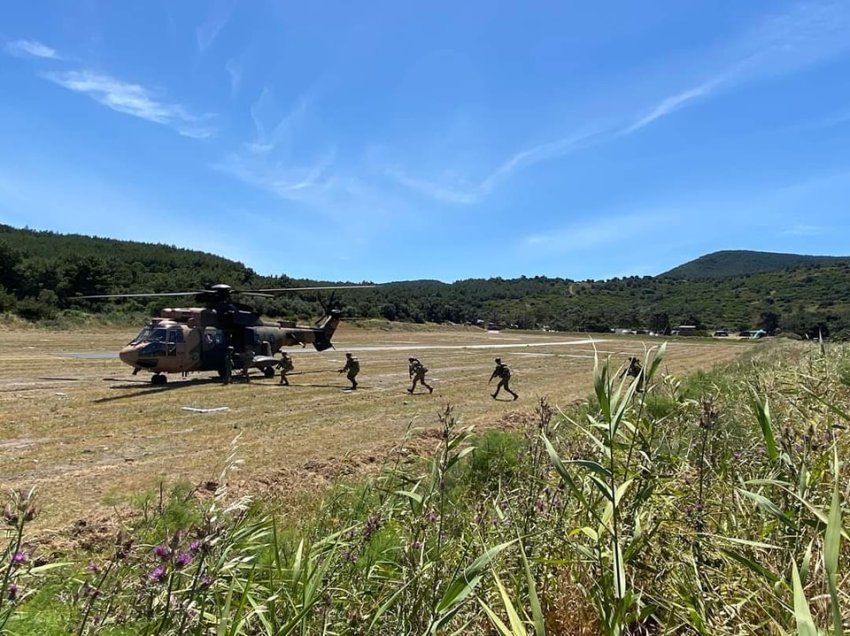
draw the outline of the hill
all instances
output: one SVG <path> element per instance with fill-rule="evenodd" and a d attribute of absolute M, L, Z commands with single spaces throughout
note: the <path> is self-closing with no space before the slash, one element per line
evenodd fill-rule
<path fill-rule="evenodd" d="M 408 322 L 465 323 L 488 322 L 521 328 L 604 332 L 617 328 L 663 331 L 682 323 L 708 330 L 722 326 L 734 329 L 763 328 L 772 333 L 778 330 L 815 338 L 819 334 L 850 338 L 850 260 L 831 257 L 811 257 L 750 252 L 722 252 L 703 257 L 710 263 L 722 254 L 749 255 L 754 258 L 731 258 L 740 264 L 734 275 L 700 276 L 685 279 L 670 275 L 577 281 L 566 278 L 532 277 L 461 280 L 450 284 L 429 280 L 396 282 L 356 291 L 340 291 L 338 295 L 348 317 L 380 318 Z M 189 290 L 220 282 L 243 288 L 302 286 L 329 282 L 294 279 L 285 276 L 261 277 L 243 264 L 206 253 L 166 246 L 0 227 L 0 312 L 12 312 L 32 321 L 83 313 L 153 315 L 173 298 L 135 298 L 107 303 L 82 303 L 69 300 L 75 295 Z M 257 309 L 268 316 L 302 320 L 320 315 L 322 308 L 315 294 L 304 293 L 254 301 Z M 774 271 L 741 273 L 745 262 L 751 267 L 772 265 Z M 682 267 L 692 267 L 699 259 Z"/>
<path fill-rule="evenodd" d="M 676 267 L 660 275 L 661 277 L 691 280 L 713 278 L 719 278 L 777 271 L 818 264 L 826 264 L 850 261 L 850 257 L 816 256 L 741 250 L 724 250 L 705 255 Z"/>

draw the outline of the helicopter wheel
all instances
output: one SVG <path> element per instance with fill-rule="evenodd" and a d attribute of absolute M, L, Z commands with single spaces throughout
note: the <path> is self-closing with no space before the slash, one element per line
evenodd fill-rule
<path fill-rule="evenodd" d="M 268 366 L 263 369 L 263 373 L 266 378 L 273 378 L 275 375 L 275 371 L 273 367 Z"/>
<path fill-rule="evenodd" d="M 152 384 L 158 386 L 167 384 L 167 376 L 160 374 L 156 374 L 152 376 L 151 381 Z"/>

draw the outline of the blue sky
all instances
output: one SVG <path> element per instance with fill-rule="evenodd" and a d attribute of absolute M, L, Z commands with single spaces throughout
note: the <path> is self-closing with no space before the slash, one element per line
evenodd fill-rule
<path fill-rule="evenodd" d="M 260 273 L 334 280 L 458 279 L 471 277 L 551 275 L 577 279 L 654 274 L 715 249 L 750 249 L 816 254 L 850 254 L 850 4 L 844 0 L 731 2 L 663 0 L 651 2 L 295 2 L 218 0 L 124 3 L 87 1 L 16 3 L 5 6 L 0 32 L 0 222 L 15 226 L 164 243 L 204 250 L 242 261 Z"/>

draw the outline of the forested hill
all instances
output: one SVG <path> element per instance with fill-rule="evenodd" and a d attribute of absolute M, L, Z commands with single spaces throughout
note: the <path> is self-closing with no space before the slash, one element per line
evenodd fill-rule
<path fill-rule="evenodd" d="M 660 275 L 662 277 L 693 280 L 711 278 L 719 278 L 767 272 L 776 272 L 788 269 L 818 264 L 827 264 L 839 262 L 850 262 L 850 257 L 814 256 L 742 250 L 725 250 L 705 255 L 676 267 Z"/>
<path fill-rule="evenodd" d="M 604 331 L 615 328 L 662 330 L 686 323 L 710 330 L 721 326 L 736 329 L 759 327 L 804 335 L 830 334 L 834 337 L 850 338 L 850 261 L 830 259 L 775 271 L 714 278 L 679 279 L 671 276 L 617 278 L 604 281 L 576 281 L 564 278 L 468 279 L 450 284 L 426 280 L 391 283 L 373 288 L 338 293 L 347 317 L 382 318 L 389 320 L 466 323 L 487 322 L 528 329 L 551 328 L 561 330 Z M 0 227 L 0 312 L 11 312 L 32 320 L 97 313 L 154 315 L 161 307 L 175 302 L 174 298 L 132 299 L 113 302 L 72 302 L 71 297 L 82 294 L 183 291 L 221 282 L 245 289 L 269 287 L 301 286 L 327 282 L 260 276 L 243 264 L 200 252 L 165 246 Z M 257 301 L 257 308 L 268 316 L 304 319 L 318 316 L 322 309 L 315 295 L 299 294 Z"/>

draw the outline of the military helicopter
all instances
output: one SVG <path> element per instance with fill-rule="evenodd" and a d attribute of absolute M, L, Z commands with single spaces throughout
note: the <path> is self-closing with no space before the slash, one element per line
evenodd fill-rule
<path fill-rule="evenodd" d="M 236 368 L 243 368 L 247 360 L 251 368 L 259 368 L 266 377 L 274 377 L 277 360 L 272 356 L 283 347 L 312 344 L 316 350 L 323 351 L 332 347 L 331 339 L 340 321 L 341 311 L 333 307 L 333 296 L 328 304 L 323 303 L 324 315 L 312 326 L 299 326 L 295 322 L 279 321 L 275 324 L 264 323 L 255 309 L 248 305 L 234 300 L 234 295 L 270 298 L 277 293 L 373 287 L 369 285 L 355 285 L 237 290 L 226 284 L 216 284 L 206 289 L 184 292 L 120 294 L 77 296 L 74 300 L 185 296 L 193 296 L 202 307 L 162 309 L 119 353 L 120 360 L 134 368 L 133 374 L 143 371 L 152 373 L 151 384 L 160 385 L 167 383 L 167 373 L 207 371 L 217 371 L 221 376 L 225 375 L 225 358 L 231 346 Z"/>

